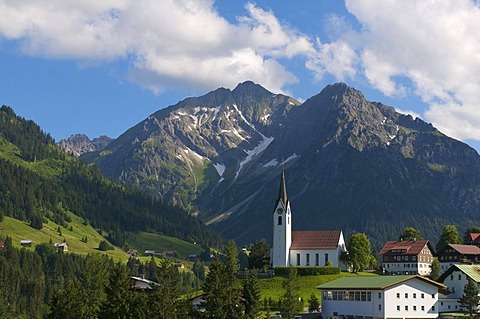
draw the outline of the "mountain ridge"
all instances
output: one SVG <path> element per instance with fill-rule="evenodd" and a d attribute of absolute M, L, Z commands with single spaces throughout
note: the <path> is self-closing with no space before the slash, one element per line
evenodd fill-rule
<path fill-rule="evenodd" d="M 262 237 L 271 238 L 270 214 L 276 198 L 278 180 L 283 162 L 286 169 L 287 186 L 292 204 L 294 229 L 343 229 L 348 234 L 355 231 L 366 232 L 377 244 L 387 239 L 393 228 L 388 222 L 401 215 L 395 226 L 415 226 L 423 230 L 426 236 L 437 237 L 444 223 L 456 223 L 461 227 L 480 222 L 478 218 L 480 197 L 480 157 L 470 146 L 448 137 L 420 119 L 396 112 L 394 108 L 375 102 L 368 102 L 362 93 L 342 83 L 332 84 L 302 103 L 282 94 L 274 94 L 252 82 L 243 82 L 233 90 L 221 88 L 197 98 L 192 97 L 157 112 L 127 131 L 93 159 L 107 176 L 138 186 L 145 191 L 186 207 L 228 237 L 245 244 Z"/>

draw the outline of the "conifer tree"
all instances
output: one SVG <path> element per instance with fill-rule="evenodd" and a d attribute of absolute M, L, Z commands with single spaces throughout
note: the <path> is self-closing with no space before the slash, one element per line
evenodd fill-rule
<path fill-rule="evenodd" d="M 282 301 L 281 308 L 283 313 L 287 319 L 293 318 L 295 314 L 299 312 L 302 308 L 302 303 L 298 293 L 300 288 L 298 282 L 297 273 L 297 269 L 294 267 L 288 267 L 287 273 L 287 277 L 283 281 L 282 285 L 285 291 L 281 301 Z"/>
<path fill-rule="evenodd" d="M 153 286 L 153 291 L 150 296 L 150 303 L 152 311 L 149 316 L 150 318 L 167 319 L 177 319 L 177 309 L 179 305 L 180 292 L 179 291 L 179 274 L 174 264 L 167 260 L 163 260 L 157 267 L 156 272 L 156 280 L 158 284 Z"/>
<path fill-rule="evenodd" d="M 49 319 L 71 319 L 84 318 L 86 314 L 86 309 L 82 295 L 79 292 L 81 289 L 79 282 L 76 280 L 70 280 L 66 282 L 66 283 L 64 288 L 55 292 L 50 303 L 50 312 L 47 317 Z"/>
<path fill-rule="evenodd" d="M 100 307 L 106 296 L 105 289 L 109 279 L 109 275 L 108 271 L 109 267 L 109 261 L 107 257 L 97 254 L 89 254 L 85 260 L 85 267 L 81 283 L 82 285 L 82 290 L 84 295 L 86 308 L 86 318 L 94 318 L 98 316 Z"/>
<path fill-rule="evenodd" d="M 243 310 L 240 302 L 240 298 L 241 294 L 240 285 L 238 281 L 237 276 L 239 269 L 238 252 L 237 247 L 234 241 L 230 240 L 227 244 L 227 252 L 226 259 L 224 267 L 225 278 L 226 292 L 226 301 L 225 310 L 227 317 L 232 319 L 241 318 Z"/>
<path fill-rule="evenodd" d="M 468 278 L 468 281 L 463 290 L 463 295 L 459 298 L 458 302 L 461 308 L 465 308 L 468 312 L 471 319 L 478 313 L 478 308 L 480 300 L 479 291 L 475 282 L 470 278 Z"/>
<path fill-rule="evenodd" d="M 109 319 L 125 319 L 133 317 L 132 311 L 135 306 L 131 303 L 133 296 L 131 289 L 130 279 L 128 275 L 126 267 L 122 263 L 117 263 L 112 268 L 110 272 L 109 281 L 108 285 L 105 288 L 106 298 L 104 302 L 102 303 L 100 311 L 100 318 Z"/>
<path fill-rule="evenodd" d="M 245 300 L 245 314 L 246 318 L 257 318 L 259 313 L 261 293 L 258 282 L 257 273 L 255 269 L 251 272 L 245 271 L 244 273 L 243 288 L 243 297 Z"/>
<path fill-rule="evenodd" d="M 205 309 L 205 314 L 206 318 L 229 319 L 225 314 L 226 296 L 226 292 L 225 275 L 223 266 L 220 262 L 216 256 L 210 265 L 209 270 L 203 288 L 205 301 L 203 302 L 203 306 Z"/>

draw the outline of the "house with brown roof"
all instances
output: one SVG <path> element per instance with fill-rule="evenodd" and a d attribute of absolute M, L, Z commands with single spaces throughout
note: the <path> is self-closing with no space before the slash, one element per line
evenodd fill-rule
<path fill-rule="evenodd" d="M 326 266 L 330 264 L 333 266 L 341 266 L 339 260 L 341 252 L 346 251 L 345 242 L 342 231 L 338 230 L 291 231 L 292 219 L 292 215 L 289 201 L 287 195 L 284 170 L 282 172 L 279 195 L 275 207 L 273 214 L 273 245 L 271 253 L 271 263 L 273 267 L 282 266 Z"/>
<path fill-rule="evenodd" d="M 470 245 L 453 244 L 449 244 L 438 252 L 436 256 L 437 256 L 441 266 L 441 272 L 443 273 L 453 265 L 455 264 L 466 263 L 472 264 L 476 263 L 480 263 L 480 249 L 478 246 Z"/>
<path fill-rule="evenodd" d="M 388 241 L 379 253 L 380 257 L 380 263 L 385 273 L 400 275 L 418 274 L 421 275 L 429 275 L 431 271 L 431 264 L 433 260 L 433 247 L 428 240 L 400 240 L 398 241 Z"/>
<path fill-rule="evenodd" d="M 480 246 L 480 233 L 469 233 L 469 237 L 468 238 L 466 243 L 465 241 L 465 244 L 470 245 Z"/>

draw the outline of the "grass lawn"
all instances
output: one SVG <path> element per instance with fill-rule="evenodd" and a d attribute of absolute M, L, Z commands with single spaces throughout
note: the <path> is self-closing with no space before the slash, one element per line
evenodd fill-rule
<path fill-rule="evenodd" d="M 319 290 L 314 287 L 330 281 L 348 276 L 376 276 L 376 274 L 366 272 L 355 274 L 343 272 L 337 275 L 327 275 L 305 276 L 299 276 L 298 279 L 300 288 L 299 293 L 300 297 L 304 300 L 304 307 L 308 306 L 308 301 L 312 293 L 316 295 L 320 299 Z M 284 277 L 277 276 L 269 279 L 260 279 L 259 282 L 262 298 L 262 307 L 263 305 L 263 299 L 271 299 L 276 302 L 283 296 L 284 292 L 282 285 Z"/>

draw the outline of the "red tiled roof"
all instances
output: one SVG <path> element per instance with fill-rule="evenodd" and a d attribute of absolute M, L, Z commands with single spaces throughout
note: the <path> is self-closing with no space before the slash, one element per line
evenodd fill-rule
<path fill-rule="evenodd" d="M 480 249 L 478 246 L 470 245 L 452 244 L 447 245 L 461 254 L 466 255 L 480 255 Z"/>
<path fill-rule="evenodd" d="M 391 250 L 394 249 L 405 249 L 408 251 L 407 252 L 403 254 L 412 255 L 416 255 L 420 254 L 423 248 L 429 243 L 428 240 L 407 240 L 403 241 L 388 241 L 384 246 L 380 252 L 380 255 L 389 254 L 389 253 L 394 254 L 399 254 L 397 253 L 392 253 Z M 431 249 L 430 246 L 429 249 Z"/>
<path fill-rule="evenodd" d="M 341 232 L 340 230 L 334 230 L 332 231 L 292 231 L 292 240 L 291 249 L 295 249 L 299 250 L 304 249 L 337 249 L 339 243 Z"/>

